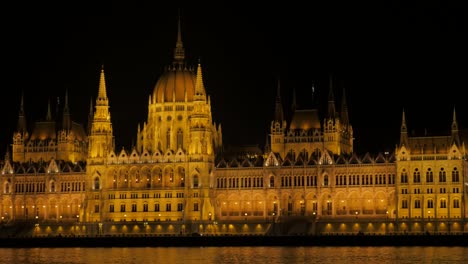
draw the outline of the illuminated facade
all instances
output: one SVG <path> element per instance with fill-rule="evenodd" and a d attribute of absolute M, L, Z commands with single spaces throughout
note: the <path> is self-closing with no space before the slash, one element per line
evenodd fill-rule
<path fill-rule="evenodd" d="M 327 113 L 322 119 L 317 109 L 294 109 L 291 120 L 285 119 L 278 85 L 274 119 L 271 123 L 267 150 L 260 155 L 247 155 L 229 158 L 223 154 L 221 125 L 213 123 L 210 98 L 205 92 L 201 64 L 194 68 L 186 64 L 179 22 L 179 27 L 173 61 L 158 80 L 148 101 L 148 119 L 137 128 L 135 148 L 116 152 L 104 68 L 100 73 L 98 92 L 94 108 L 91 107 L 87 132 L 77 123 L 71 121 L 66 94 L 61 123 L 52 121 L 50 106 L 45 121 L 37 122 L 30 137 L 26 127 L 25 114 L 21 103 L 17 131 L 13 134 L 12 155 L 6 156 L 1 168 L 0 212 L 3 224 L 23 222 L 34 223 L 35 234 L 60 233 L 102 234 L 133 233 L 159 233 L 174 234 L 200 232 L 216 234 L 235 233 L 345 233 L 362 231 L 376 233 L 399 232 L 466 232 L 465 176 L 467 168 L 465 145 L 459 131 L 454 110 L 450 135 L 435 137 L 412 137 L 408 135 L 404 112 L 402 120 L 400 143 L 393 153 L 356 155 L 353 150 L 353 130 L 349 121 L 345 95 L 341 100 L 340 112 L 336 109 L 332 85 L 329 92 Z"/>

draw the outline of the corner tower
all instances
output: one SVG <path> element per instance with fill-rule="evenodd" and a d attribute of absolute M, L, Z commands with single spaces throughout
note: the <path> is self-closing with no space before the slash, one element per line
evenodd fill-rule
<path fill-rule="evenodd" d="M 107 96 L 105 78 L 104 69 L 102 66 L 100 74 L 98 95 L 96 99 L 95 111 L 91 126 L 89 138 L 88 157 L 88 164 L 94 164 L 92 163 L 102 164 L 109 153 L 113 151 L 114 145 L 113 128 L 112 130 L 111 116 L 109 110 L 109 101 Z"/>

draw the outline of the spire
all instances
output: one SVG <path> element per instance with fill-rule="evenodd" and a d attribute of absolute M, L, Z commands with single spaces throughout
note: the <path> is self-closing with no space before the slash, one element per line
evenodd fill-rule
<path fill-rule="evenodd" d="M 403 146 L 403 145 L 406 146 L 408 145 L 408 134 L 406 122 L 405 113 L 404 109 L 403 108 L 402 116 L 402 120 L 400 132 L 400 145 Z"/>
<path fill-rule="evenodd" d="M 275 106 L 275 114 L 274 119 L 275 121 L 279 121 L 280 123 L 281 124 L 284 118 L 283 111 L 280 94 L 280 80 L 278 79 L 277 93 L 276 97 Z"/>
<path fill-rule="evenodd" d="M 341 120 L 344 125 L 349 125 L 348 109 L 347 104 L 345 92 L 345 89 L 343 88 L 342 98 L 341 103 L 342 103 L 341 108 Z"/>
<path fill-rule="evenodd" d="M 203 82 L 202 69 L 201 65 L 200 60 L 199 60 L 197 68 L 196 78 L 195 87 L 195 98 L 198 100 L 203 100 L 205 97 L 205 88 Z"/>
<path fill-rule="evenodd" d="M 458 131 L 458 125 L 456 115 L 456 111 L 454 106 L 453 113 L 452 125 L 451 127 L 453 132 L 454 130 Z"/>
<path fill-rule="evenodd" d="M 177 37 L 176 46 L 174 50 L 174 63 L 182 64 L 185 58 L 185 51 L 183 47 L 183 44 L 181 34 L 181 19 L 180 12 L 179 10 L 178 23 L 178 30 Z"/>
<path fill-rule="evenodd" d="M 266 135 L 266 137 L 264 149 L 264 153 L 269 153 L 271 150 L 270 145 L 270 141 L 269 139 L 270 135 Z"/>
<path fill-rule="evenodd" d="M 96 105 L 106 105 L 108 104 L 107 100 L 108 101 L 106 89 L 105 76 L 104 71 L 104 67 L 103 64 L 101 68 L 100 79 L 99 84 L 98 97 L 96 100 Z"/>
<path fill-rule="evenodd" d="M 331 118 L 335 118 L 336 114 L 334 98 L 333 87 L 333 79 L 331 73 L 329 79 L 330 88 L 329 86 L 328 104 L 328 117 Z"/>
<path fill-rule="evenodd" d="M 458 145 L 460 144 L 460 139 L 459 135 L 458 124 L 456 116 L 456 111 L 454 106 L 453 113 L 453 118 L 451 127 L 452 141 L 454 143 Z"/>
<path fill-rule="evenodd" d="M 23 132 L 23 133 L 27 131 L 27 124 L 25 116 L 24 107 L 24 95 L 22 91 L 20 106 L 18 118 L 17 128 L 17 132 Z"/>
<path fill-rule="evenodd" d="M 88 124 L 90 127 L 90 131 L 88 137 L 88 159 L 97 159 L 100 163 L 102 158 L 106 157 L 109 152 L 114 150 L 114 140 L 111 119 L 111 115 L 109 111 L 109 101 L 107 96 L 105 79 L 104 68 L 102 65 L 101 69 L 99 82 L 98 95 L 96 99 L 94 116 L 90 113 L 90 119 L 92 119 L 92 123 Z M 89 110 L 92 112 L 92 103 Z"/>
<path fill-rule="evenodd" d="M 48 108 L 46 117 L 46 121 L 50 121 L 52 120 L 51 111 L 51 107 L 50 98 L 48 101 Z"/>
<path fill-rule="evenodd" d="M 292 112 L 296 112 L 295 111 L 297 108 L 296 92 L 296 91 L 295 87 L 293 90 L 292 107 L 291 105 L 292 111 Z"/>
<path fill-rule="evenodd" d="M 68 103 L 68 90 L 66 90 L 65 97 L 64 101 L 65 100 L 63 112 L 62 123 L 62 129 L 66 130 L 70 130 L 71 128 L 71 124 L 70 113 Z"/>

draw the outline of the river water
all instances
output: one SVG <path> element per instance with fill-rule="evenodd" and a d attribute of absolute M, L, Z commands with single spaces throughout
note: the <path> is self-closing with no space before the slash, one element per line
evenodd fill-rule
<path fill-rule="evenodd" d="M 0 248 L 0 264 L 78 264 L 85 263 L 108 264 L 142 264 L 161 263 L 189 264 L 196 263 L 211 264 L 230 263 L 235 264 L 239 263 L 246 264 L 306 263 L 335 264 L 339 263 L 354 264 L 376 263 L 380 264 L 393 263 L 403 264 L 408 263 L 468 263 L 468 247 L 357 247 L 170 247 L 114 248 Z"/>

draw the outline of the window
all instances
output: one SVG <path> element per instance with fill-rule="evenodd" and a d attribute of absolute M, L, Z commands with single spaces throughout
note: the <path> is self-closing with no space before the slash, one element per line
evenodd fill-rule
<path fill-rule="evenodd" d="M 413 183 L 420 183 L 420 173 L 417 168 L 416 168 L 413 174 Z"/>
<path fill-rule="evenodd" d="M 136 204 L 132 204 L 132 212 L 137 212 L 137 205 Z"/>
<path fill-rule="evenodd" d="M 439 173 L 439 182 L 446 182 L 446 171 L 445 173 L 444 168 L 441 168 L 440 172 Z"/>
<path fill-rule="evenodd" d="M 446 202 L 445 198 L 444 200 L 443 198 L 440 202 L 440 208 L 446 208 L 447 207 Z"/>
<path fill-rule="evenodd" d="M 433 181 L 433 171 L 432 173 L 431 168 L 428 168 L 427 172 L 426 173 L 426 182 L 428 183 L 432 183 Z"/>
<path fill-rule="evenodd" d="M 95 177 L 94 182 L 94 190 L 99 190 L 100 189 L 99 178 L 97 177 Z"/>
<path fill-rule="evenodd" d="M 183 131 L 180 129 L 178 129 L 177 134 L 177 148 L 182 148 L 183 146 Z"/>
<path fill-rule="evenodd" d="M 194 175 L 193 178 L 193 186 L 194 188 L 198 188 L 199 186 L 199 180 L 197 175 Z"/>
<path fill-rule="evenodd" d="M 452 182 L 459 182 L 459 172 L 458 172 L 456 167 L 455 166 L 452 172 Z"/>
<path fill-rule="evenodd" d="M 120 208 L 121 213 L 122 212 L 125 212 L 126 211 L 126 207 L 125 204 L 122 204 Z"/>
<path fill-rule="evenodd" d="M 172 204 L 168 203 L 166 205 L 166 211 L 169 212 L 171 211 L 171 205 Z"/>
<path fill-rule="evenodd" d="M 143 212 L 148 212 L 148 204 L 143 204 Z"/>
<path fill-rule="evenodd" d="M 170 149 L 171 137 L 171 132 L 170 128 L 169 128 L 166 133 L 166 148 L 169 149 Z"/>
<path fill-rule="evenodd" d="M 155 212 L 159 212 L 160 210 L 160 205 L 159 204 L 155 204 L 154 206 L 154 210 Z"/>
<path fill-rule="evenodd" d="M 453 208 L 460 208 L 460 204 L 458 199 L 454 199 L 453 202 Z"/>
<path fill-rule="evenodd" d="M 434 200 L 428 200 L 427 203 L 427 208 L 434 208 L 433 201 Z"/>
<path fill-rule="evenodd" d="M 274 180 L 274 176 L 270 176 L 270 188 L 272 188 L 275 186 L 274 182 L 275 184 Z"/>
<path fill-rule="evenodd" d="M 408 183 L 408 178 L 407 173 L 404 169 L 401 174 L 401 180 L 400 178 L 401 183 Z"/>
<path fill-rule="evenodd" d="M 94 207 L 94 211 L 95 213 L 99 213 L 99 205 L 95 205 Z"/>
<path fill-rule="evenodd" d="M 408 207 L 408 200 L 402 200 L 402 207 L 403 209 L 407 209 Z"/>
<path fill-rule="evenodd" d="M 415 200 L 414 208 L 421 208 L 420 200 Z"/>
<path fill-rule="evenodd" d="M 194 203 L 193 206 L 194 210 L 192 211 L 199 211 L 199 204 L 198 203 Z"/>
<path fill-rule="evenodd" d="M 109 207 L 109 212 L 113 213 L 114 211 L 114 206 L 112 203 Z"/>
<path fill-rule="evenodd" d="M 329 185 L 329 181 L 328 176 L 327 174 L 325 177 L 324 175 L 324 186 L 328 186 Z"/>
<path fill-rule="evenodd" d="M 178 212 L 183 211 L 183 204 L 182 203 L 178 203 L 177 206 L 177 211 L 180 211 Z"/>

